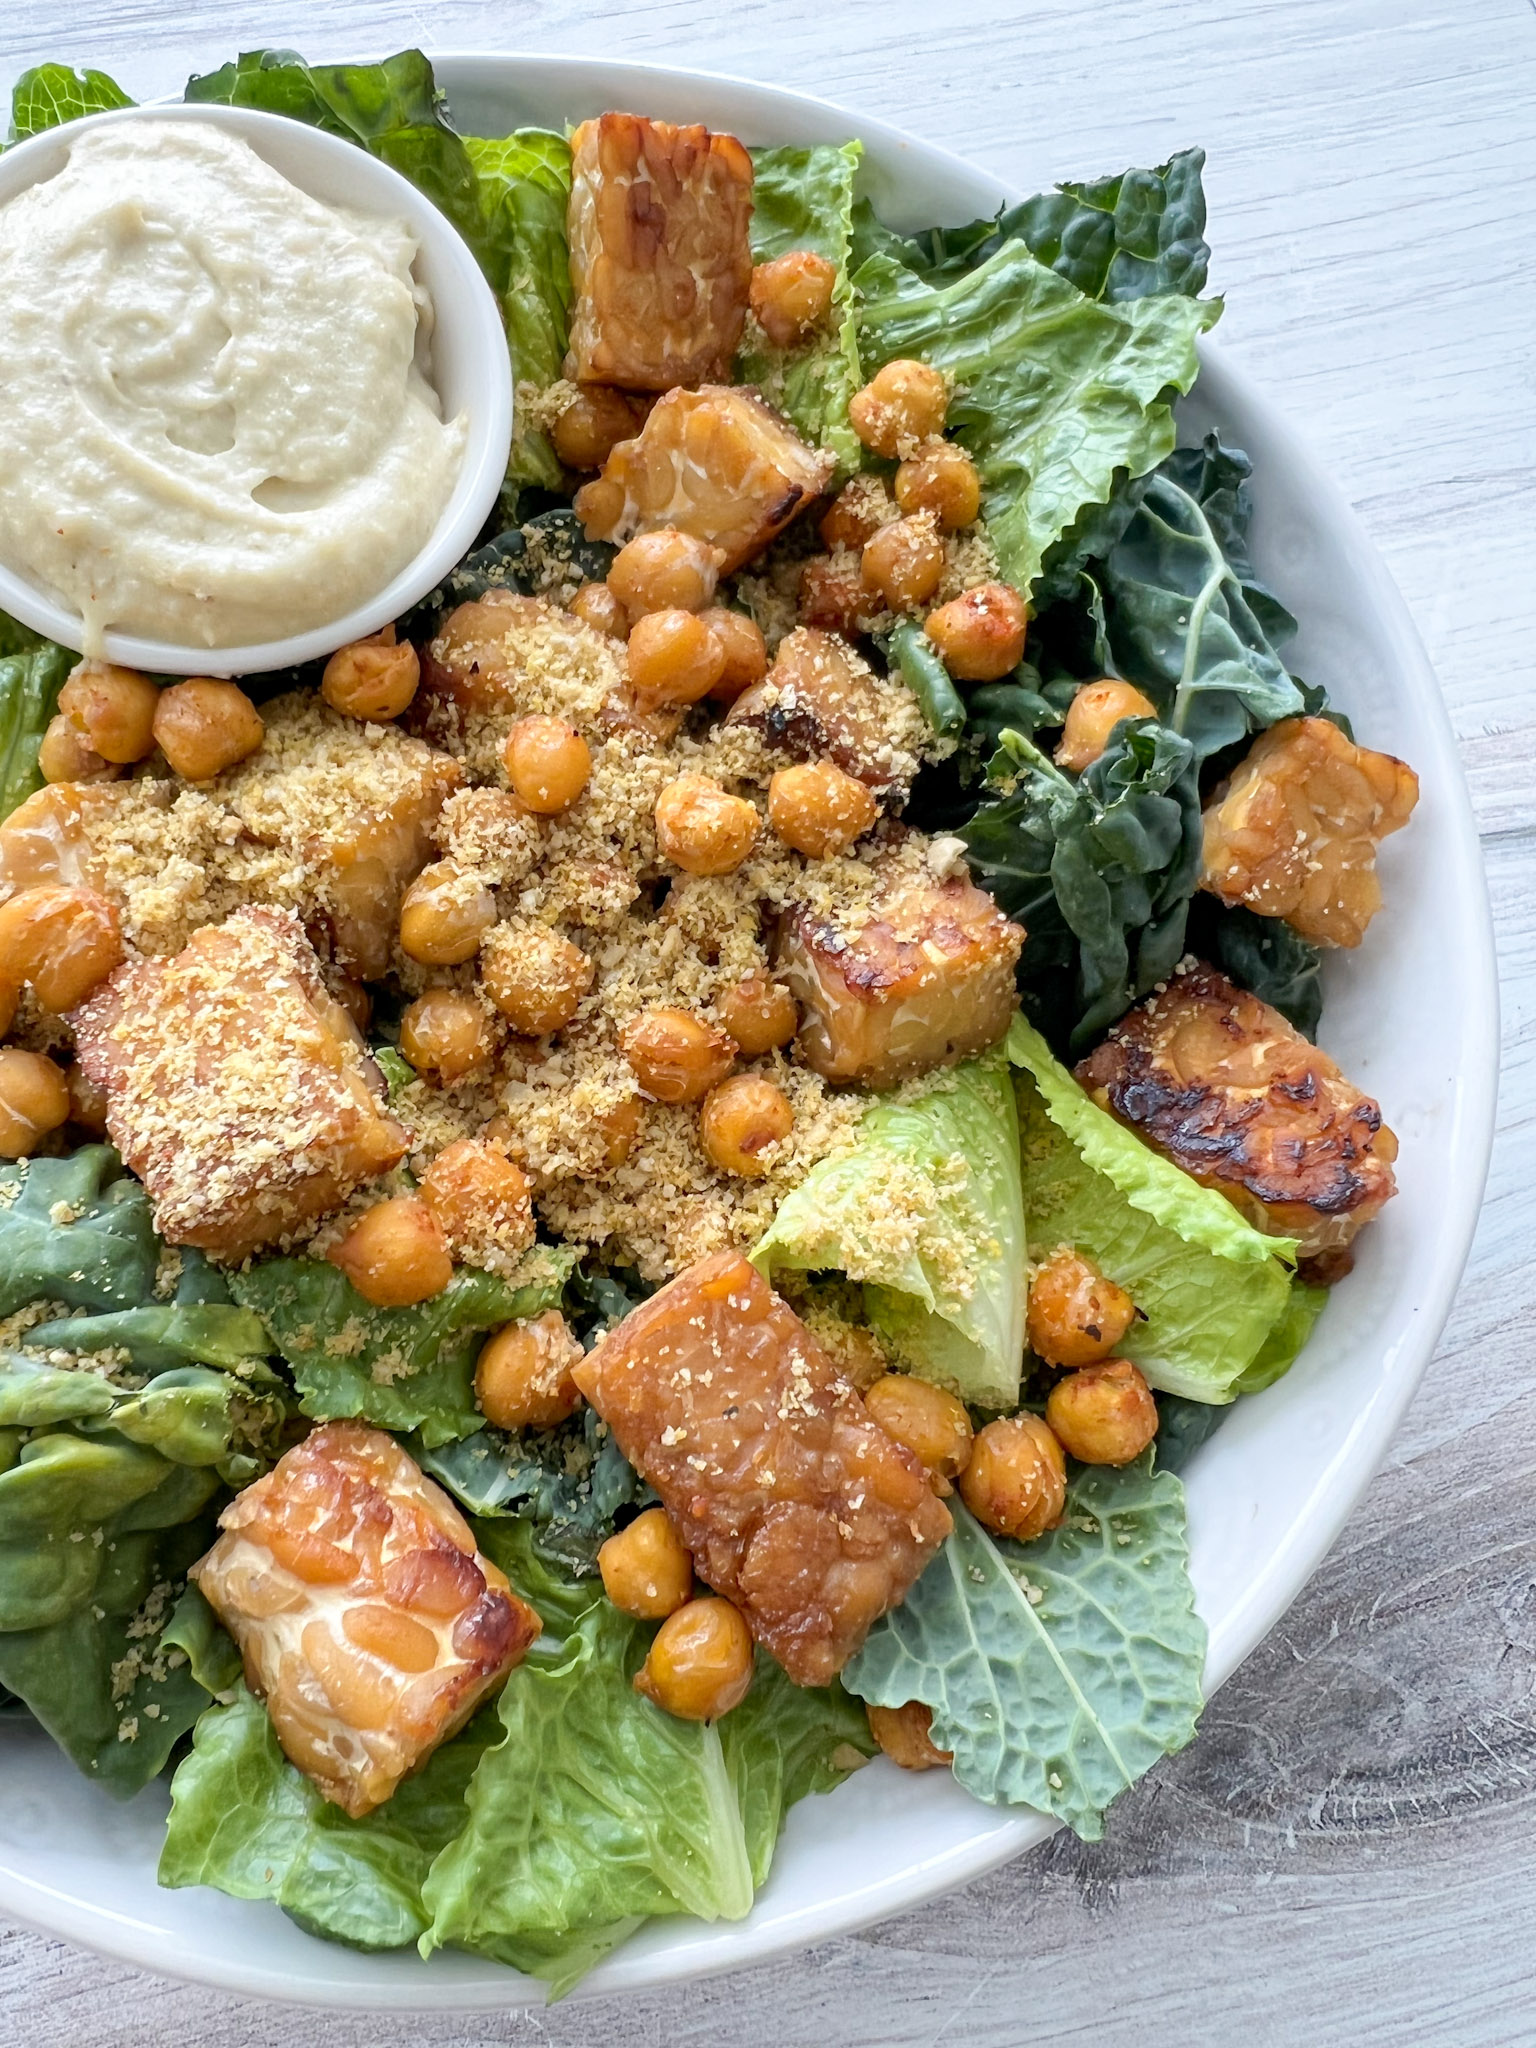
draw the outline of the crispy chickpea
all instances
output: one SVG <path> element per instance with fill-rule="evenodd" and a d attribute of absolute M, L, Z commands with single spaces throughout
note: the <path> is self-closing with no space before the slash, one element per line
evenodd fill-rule
<path fill-rule="evenodd" d="M 825 323 L 831 313 L 837 274 L 834 264 L 813 251 L 793 250 L 753 267 L 749 296 L 751 310 L 770 342 L 778 348 L 788 348 Z"/>
<path fill-rule="evenodd" d="M 487 996 L 519 1035 L 532 1038 L 545 1037 L 571 1021 L 593 980 L 592 962 L 578 946 L 547 926 L 529 923 L 502 927 L 481 955 L 480 974 Z"/>
<path fill-rule="evenodd" d="M 577 590 L 570 601 L 569 610 L 584 624 L 605 637 L 620 641 L 627 640 L 630 622 L 628 614 L 620 600 L 605 582 L 587 582 Z"/>
<path fill-rule="evenodd" d="M 818 530 L 824 545 L 831 551 L 840 548 L 861 551 L 867 542 L 890 518 L 894 509 L 889 491 L 883 479 L 865 474 L 853 478 L 838 494 L 820 521 Z"/>
<path fill-rule="evenodd" d="M 529 1180 L 520 1167 L 493 1143 L 467 1137 L 451 1142 L 432 1160 L 420 1182 L 420 1197 L 434 1213 L 451 1248 L 476 1243 L 492 1229 L 500 1233 L 502 1242 L 531 1241 L 534 1233 Z"/>
<path fill-rule="evenodd" d="M 671 1104 L 698 1101 L 728 1075 L 739 1050 L 734 1039 L 690 1012 L 669 1006 L 656 1006 L 642 1011 L 627 1028 L 623 1040 L 623 1052 L 643 1091 L 655 1100 Z"/>
<path fill-rule="evenodd" d="M 19 1002 L 20 987 L 0 968 L 0 1040 L 10 1031 Z"/>
<path fill-rule="evenodd" d="M 750 1688 L 753 1674 L 753 1643 L 744 1618 L 730 1602 L 712 1595 L 689 1601 L 664 1619 L 633 1686 L 674 1718 L 710 1722 L 737 1706 Z"/>
<path fill-rule="evenodd" d="M 887 1373 L 866 1390 L 864 1400 L 871 1416 L 888 1435 L 914 1453 L 937 1482 L 939 1492 L 951 1492 L 950 1482 L 963 1470 L 972 1452 L 973 1431 L 965 1406 L 952 1392 L 904 1373 Z"/>
<path fill-rule="evenodd" d="M 643 422 L 642 410 L 625 394 L 608 386 L 585 385 L 557 418 L 550 433 L 556 454 L 566 467 L 578 470 L 600 470 L 615 446 L 638 433 Z"/>
<path fill-rule="evenodd" d="M 586 788 L 592 769 L 591 753 L 586 741 L 572 726 L 553 716 L 531 715 L 516 721 L 503 742 L 502 757 L 514 794 L 532 811 L 541 815 L 556 816 L 570 808 Z"/>
<path fill-rule="evenodd" d="M 327 1255 L 359 1293 L 374 1306 L 409 1307 L 440 1294 L 452 1279 L 453 1267 L 444 1232 L 430 1206 L 410 1196 L 385 1199 L 365 1211 Z"/>
<path fill-rule="evenodd" d="M 1057 1526 L 1064 1514 L 1066 1485 L 1064 1452 L 1059 1441 L 1044 1421 L 1032 1414 L 1024 1413 L 990 1422 L 976 1434 L 971 1456 L 959 1478 L 959 1490 L 966 1506 L 983 1525 L 995 1533 L 1026 1542 Z"/>
<path fill-rule="evenodd" d="M 612 1604 L 628 1615 L 645 1620 L 662 1620 L 687 1603 L 693 1584 L 692 1560 L 662 1507 L 649 1508 L 601 1545 L 597 1560 L 605 1591 Z"/>
<path fill-rule="evenodd" d="M 607 583 L 634 621 L 651 613 L 674 610 L 701 611 L 712 603 L 724 552 L 678 529 L 664 528 L 638 535 L 619 550 L 609 569 Z"/>
<path fill-rule="evenodd" d="M 886 364 L 850 401 L 848 416 L 861 442 L 875 454 L 891 459 L 904 456 L 923 442 L 941 434 L 948 405 L 948 390 L 941 372 L 913 359 L 898 359 Z"/>
<path fill-rule="evenodd" d="M 59 1015 L 72 1009 L 123 961 L 124 950 L 117 910 L 104 896 L 84 886 L 55 886 L 23 890 L 0 906 L 0 971 L 14 985 L 30 984 L 42 1008 Z"/>
<path fill-rule="evenodd" d="M 763 680 L 768 668 L 766 643 L 759 627 L 745 614 L 723 607 L 714 607 L 702 614 L 702 620 L 721 646 L 725 662 L 721 674 L 708 694 L 716 700 L 731 703 L 747 690 Z"/>
<path fill-rule="evenodd" d="M 95 753 L 112 764 L 127 765 L 146 759 L 155 746 L 153 723 L 160 692 L 158 686 L 140 672 L 111 663 L 84 661 L 74 669 L 59 693 L 58 707 Z"/>
<path fill-rule="evenodd" d="M 920 1701 L 910 1701 L 897 1708 L 866 1705 L 866 1713 L 871 1733 L 882 1752 L 901 1768 L 916 1771 L 951 1765 L 952 1753 L 939 1750 L 931 1740 L 932 1709 Z"/>
<path fill-rule="evenodd" d="M 561 1313 L 552 1310 L 530 1320 L 508 1324 L 490 1338 L 479 1353 L 475 1373 L 475 1397 L 480 1408 L 492 1425 L 505 1430 L 548 1429 L 567 1419 L 581 1405 L 581 1396 L 570 1373 L 583 1352 Z"/>
<path fill-rule="evenodd" d="M 865 785 L 827 761 L 800 764 L 774 772 L 769 783 L 768 818 L 776 834 L 790 847 L 810 858 L 826 858 L 845 852 L 877 822 L 878 801 Z"/>
<path fill-rule="evenodd" d="M 631 694 L 640 711 L 653 711 L 668 706 L 694 703 L 714 689 L 725 672 L 725 651 L 720 641 L 694 612 L 676 608 L 650 613 L 639 619 L 630 633 L 628 644 L 628 675 Z"/>
<path fill-rule="evenodd" d="M 978 516 L 980 504 L 980 479 L 972 458 L 955 443 L 936 438 L 899 464 L 894 483 L 896 500 L 904 514 L 927 513 L 945 530 L 955 530 L 971 524 Z"/>
<path fill-rule="evenodd" d="M 935 594 L 943 575 L 944 553 L 930 517 L 925 514 L 892 521 L 880 527 L 865 545 L 861 557 L 861 582 L 893 611 L 907 612 L 925 603 Z"/>
<path fill-rule="evenodd" d="M 1156 717 L 1156 708 L 1142 692 L 1122 680 L 1109 678 L 1083 685 L 1075 694 L 1067 710 L 1062 738 L 1054 754 L 1057 764 L 1079 774 L 1102 755 L 1115 726 L 1120 720 Z"/>
<path fill-rule="evenodd" d="M 745 1074 L 727 1078 L 709 1091 L 700 1111 L 700 1139 L 705 1153 L 719 1170 L 748 1178 L 760 1178 L 767 1170 L 762 1153 L 770 1146 L 786 1139 L 794 1127 L 794 1111 L 786 1095 L 776 1084 L 762 1076 Z"/>
<path fill-rule="evenodd" d="M 483 936 L 496 922 L 496 904 L 490 889 L 473 876 L 465 874 L 454 862 L 446 860 L 427 865 L 409 886 L 400 905 L 399 936 L 401 948 L 412 959 L 426 965 L 456 965 L 472 958 Z"/>
<path fill-rule="evenodd" d="M 192 678 L 161 690 L 153 720 L 153 736 L 173 771 L 189 781 L 207 780 L 249 756 L 262 745 L 265 727 L 254 704 L 236 684 L 209 678 Z"/>
<path fill-rule="evenodd" d="M 1021 596 L 1008 585 L 994 582 L 976 586 L 930 613 L 924 627 L 951 676 L 959 680 L 994 681 L 1008 674 L 1023 657 L 1028 616 Z"/>
<path fill-rule="evenodd" d="M 495 1035 L 482 1005 L 469 990 L 442 987 L 429 989 L 407 1006 L 401 1017 L 400 1051 L 417 1073 L 434 1075 L 447 1085 L 490 1063 L 495 1049 Z"/>
<path fill-rule="evenodd" d="M 798 588 L 798 615 L 802 623 L 842 634 L 846 638 L 852 638 L 861 630 L 860 621 L 871 605 L 857 564 L 840 562 L 831 556 L 814 556 L 805 563 L 800 574 Z"/>
<path fill-rule="evenodd" d="M 603 1163 L 605 1170 L 613 1171 L 627 1160 L 638 1140 L 644 1121 L 644 1103 L 640 1096 L 634 1095 L 623 1099 L 595 1119 L 596 1125 L 606 1140 L 606 1148 Z"/>
<path fill-rule="evenodd" d="M 322 674 L 320 693 L 325 702 L 343 715 L 370 722 L 388 722 L 401 716 L 414 698 L 421 675 L 416 649 L 409 643 L 398 643 L 393 623 L 371 636 L 345 646 L 331 655 Z"/>
<path fill-rule="evenodd" d="M 69 1098 L 69 1120 L 98 1138 L 106 1136 L 108 1099 L 105 1089 L 88 1079 L 79 1065 L 75 1064 L 68 1069 L 66 1079 Z"/>
<path fill-rule="evenodd" d="M 65 1076 L 56 1063 L 45 1055 L 10 1046 L 0 1047 L 0 1158 L 15 1159 L 28 1156 L 40 1139 L 66 1122 L 70 1112 L 70 1098 Z"/>
<path fill-rule="evenodd" d="M 1084 1464 L 1123 1466 L 1138 1457 L 1155 1438 L 1159 1420 L 1156 1404 L 1146 1381 L 1134 1363 L 1122 1358 L 1111 1358 L 1066 1374 L 1050 1391 L 1045 1419 L 1067 1452 Z"/>
<path fill-rule="evenodd" d="M 1056 1367 L 1080 1367 L 1099 1362 L 1113 1352 L 1134 1319 L 1135 1308 L 1130 1296 L 1069 1246 L 1062 1246 L 1036 1269 L 1029 1288 L 1027 1330 L 1030 1347 L 1047 1363 Z"/>
<path fill-rule="evenodd" d="M 715 1007 L 720 1023 L 736 1042 L 743 1056 L 753 1059 L 791 1042 L 799 1024 L 798 1007 L 786 986 L 754 972 L 716 999 Z"/>
<path fill-rule="evenodd" d="M 760 831 L 759 813 L 749 799 L 730 794 L 710 776 L 688 772 L 663 787 L 655 806 L 655 823 L 659 847 L 665 858 L 691 875 L 716 876 L 734 872 L 749 855 Z"/>
<path fill-rule="evenodd" d="M 59 714 L 50 721 L 39 744 L 38 769 L 47 783 L 91 783 L 117 779 L 122 772 L 120 768 L 107 761 L 91 747 L 83 733 L 65 715 Z"/>

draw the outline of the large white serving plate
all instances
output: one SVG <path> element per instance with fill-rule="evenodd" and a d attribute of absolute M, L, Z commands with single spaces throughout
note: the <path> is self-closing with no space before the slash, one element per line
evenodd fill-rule
<path fill-rule="evenodd" d="M 1496 980 L 1490 921 L 1473 820 L 1439 689 L 1400 597 L 1346 504 L 1293 431 L 1218 349 L 1206 349 L 1198 390 L 1181 411 L 1188 432 L 1216 425 L 1256 462 L 1258 569 L 1303 621 L 1293 663 L 1350 714 L 1364 740 L 1402 755 L 1419 770 L 1424 795 L 1410 829 L 1389 841 L 1381 864 L 1387 904 L 1359 955 L 1329 960 L 1322 1040 L 1352 1078 L 1378 1096 L 1401 1140 L 1400 1195 L 1364 1239 L 1360 1258 L 1289 1377 L 1241 1405 L 1187 1473 L 1195 1586 L 1211 1634 L 1207 1686 L 1220 1685 L 1277 1621 L 1319 1564 L 1377 1466 L 1432 1353 L 1465 1262 L 1484 1184 L 1496 1092 Z M 271 1906 L 237 1902 L 210 1891 L 160 1891 L 154 1873 L 168 1797 L 158 1785 L 124 1808 L 84 1782 L 38 1732 L 6 1726 L 0 1734 L 0 1911 L 132 1963 L 231 1990 L 295 2001 L 382 2009 L 506 2007 L 543 2000 L 541 1985 L 465 1956 L 363 1955 L 309 1938 Z M 871 1923 L 984 1873 L 1047 1837 L 1049 1820 L 978 1805 L 941 1773 L 909 1778 L 882 1761 L 793 1811 L 772 1876 L 745 1923 L 658 1922 L 585 1981 L 583 1995 L 656 1985 L 735 1967 Z M 468 133 L 498 134 L 525 122 L 556 126 L 615 107 L 730 129 L 750 143 L 864 140 L 870 196 L 897 227 L 970 219 L 1017 195 L 989 176 L 884 124 L 791 93 L 704 75 L 596 60 L 477 55 L 436 60 L 456 121 Z M 1061 176 L 1101 168 L 1062 163 Z"/>

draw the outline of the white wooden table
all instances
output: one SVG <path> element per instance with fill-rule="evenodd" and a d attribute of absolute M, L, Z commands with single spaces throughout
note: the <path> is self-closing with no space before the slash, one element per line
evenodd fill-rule
<path fill-rule="evenodd" d="M 738 73 L 817 92 L 908 126 L 1028 186 L 1207 146 L 1216 285 L 1229 295 L 1220 337 L 1294 416 L 1351 496 L 1398 578 L 1443 681 L 1478 805 L 1502 950 L 1506 1057 L 1501 1133 L 1482 1230 L 1450 1329 L 1389 1461 L 1310 1590 L 1208 1711 L 1199 1742 L 1123 1801 L 1101 1846 L 1061 1838 L 982 1883 L 868 1934 L 694 1989 L 528 2015 L 392 2022 L 251 2005 L 139 1975 L 26 1933 L 0 1931 L 0 2040 L 22 2047 L 310 2048 L 310 2044 L 700 2042 L 797 2048 L 1088 2041 L 1110 2048 L 1160 2035 L 1187 2045 L 1513 2043 L 1536 2040 L 1536 1860 L 1529 1849 L 1536 1762 L 1536 1203 L 1518 1163 L 1536 1110 L 1530 1018 L 1536 1003 L 1536 692 L 1532 671 L 1536 536 L 1536 0 L 767 0 L 651 0 L 647 7 L 507 0 L 55 0 L 0 10 L 0 76 L 50 56 L 101 65 L 138 95 L 169 89 L 244 47 L 287 43 L 317 55 L 375 54 L 401 46 L 599 51 Z"/>

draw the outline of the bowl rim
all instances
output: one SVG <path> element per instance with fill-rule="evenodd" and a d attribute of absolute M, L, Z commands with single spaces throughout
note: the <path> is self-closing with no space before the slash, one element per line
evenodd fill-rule
<path fill-rule="evenodd" d="M 1315 456 L 1306 437 L 1217 345 L 1201 340 L 1201 384 L 1257 426 L 1259 439 L 1280 444 L 1329 532 L 1348 556 L 1350 580 L 1387 630 L 1439 752 L 1441 830 L 1459 901 L 1468 978 L 1460 1059 L 1450 1089 L 1456 1183 L 1418 1319 L 1393 1356 L 1391 1374 L 1360 1407 L 1346 1436 L 1320 1464 L 1306 1504 L 1237 1607 L 1211 1633 L 1205 1681 L 1207 1699 L 1272 1629 L 1319 1566 L 1376 1470 L 1433 1354 L 1462 1275 L 1479 1215 L 1494 1132 L 1499 1044 L 1497 967 L 1491 914 L 1475 819 L 1449 713 L 1404 599 L 1345 496 Z M 985 1875 L 1056 1832 L 1056 1823 L 1036 1814 L 1002 1814 L 977 1802 L 975 1830 L 955 1847 L 861 1881 L 831 1908 L 817 1902 L 765 1911 L 762 1895 L 749 1918 L 725 1928 L 685 1919 L 652 1924 L 666 1932 L 652 1944 L 634 1941 L 600 1965 L 570 1995 L 587 1999 L 719 1975 L 867 1927 Z M 338 1950 L 315 1940 L 315 1970 L 187 1955 L 129 1913 L 98 1906 L 0 1867 L 0 1907 L 26 1922 L 125 1962 L 246 1996 L 352 2010 L 473 2011 L 541 2004 L 544 1985 L 494 1963 L 460 1956 L 465 1968 L 435 1979 L 419 1965 L 350 1982 L 324 1964 Z M 456 89 L 503 91 L 578 72 L 633 78 L 639 87 L 725 88 L 779 122 L 809 110 L 821 130 L 857 136 L 875 154 L 900 154 L 923 169 L 935 168 L 1000 204 L 1024 195 L 1016 188 L 940 145 L 816 95 L 700 68 L 542 52 L 445 50 L 431 57 L 451 109 Z"/>
<path fill-rule="evenodd" d="M 447 215 L 395 168 L 339 135 L 261 110 L 211 103 L 153 102 L 94 114 L 35 134 L 0 155 L 0 206 L 39 184 L 61 147 L 83 131 L 148 121 L 202 122 L 236 135 L 267 161 L 274 146 L 281 175 L 324 204 L 346 204 L 370 215 L 404 217 L 432 270 L 434 333 L 452 326 L 469 363 L 463 382 L 474 389 L 464 449 L 449 497 L 431 533 L 406 565 L 365 602 L 324 625 L 261 642 L 208 649 L 111 629 L 103 635 L 103 658 L 154 674 L 233 676 L 278 671 L 310 663 L 387 625 L 434 588 L 470 549 L 493 509 L 505 479 L 513 425 L 513 379 L 500 306 L 474 255 Z M 0 562 L 0 607 L 43 635 L 79 653 L 85 630 L 79 613 L 49 595 L 31 577 Z M 367 201 L 326 199 L 312 190 L 326 162 L 345 172 L 346 182 L 369 189 Z"/>

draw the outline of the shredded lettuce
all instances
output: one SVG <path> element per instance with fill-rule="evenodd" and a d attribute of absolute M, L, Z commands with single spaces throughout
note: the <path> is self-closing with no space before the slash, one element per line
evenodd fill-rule
<path fill-rule="evenodd" d="M 751 1257 L 769 1279 L 777 1269 L 840 1273 L 863 1286 L 869 1318 L 914 1373 L 950 1386 L 966 1400 L 989 1409 L 1017 1405 L 1026 1307 L 1025 1232 L 1015 1108 L 1003 1055 L 994 1053 L 937 1076 L 907 1100 L 879 1099 L 865 1112 L 853 1147 L 818 1164 L 786 1198 Z"/>

